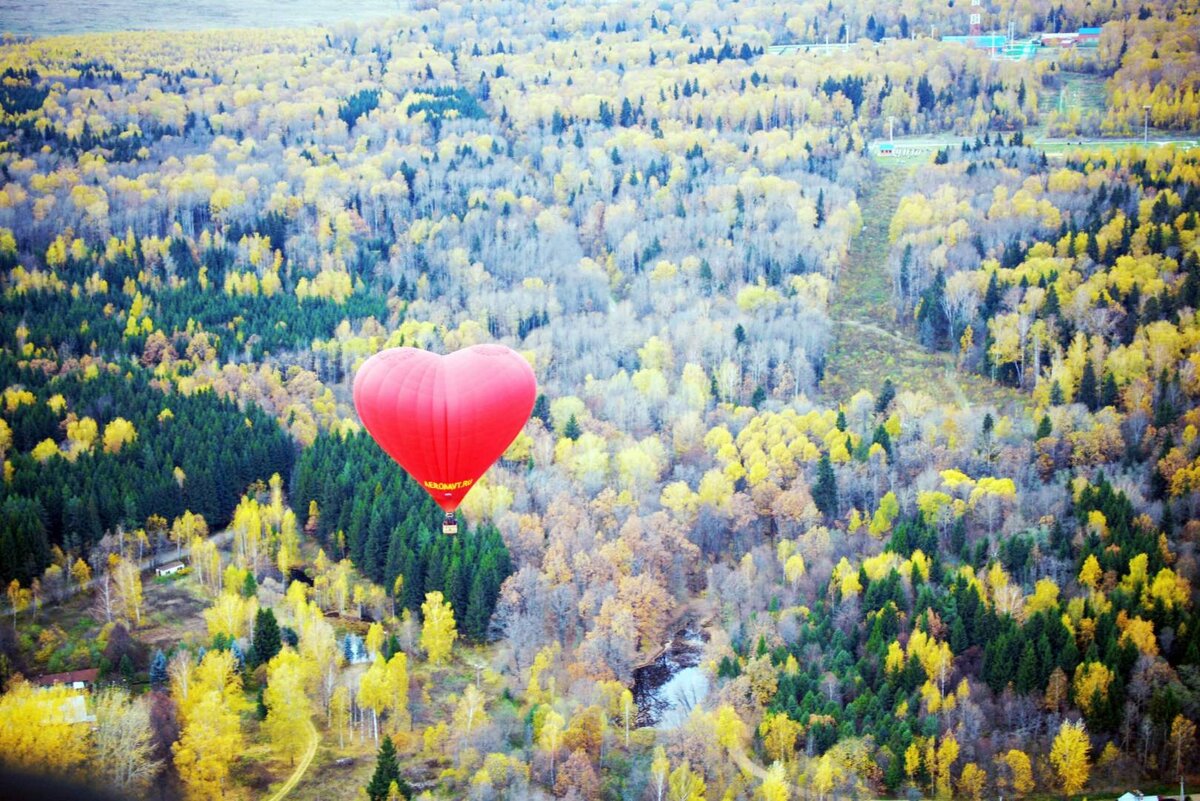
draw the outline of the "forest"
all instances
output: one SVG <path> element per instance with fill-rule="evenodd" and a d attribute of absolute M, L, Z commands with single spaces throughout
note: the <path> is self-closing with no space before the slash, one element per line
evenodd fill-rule
<path fill-rule="evenodd" d="M 318 26 L 0 38 L 0 711 L 0 766 L 105 786 L 119 797 L 169 799 L 488 799 L 829 801 L 842 798 L 1115 798 L 1129 789 L 1164 795 L 1200 779 L 1200 611 L 1192 594 L 1200 568 L 1200 22 L 1193 7 L 1172 0 L 954 3 L 592 2 L 534 5 L 484 0 L 399 7 L 387 20 Z M 442 353 L 489 341 L 513 347 L 535 370 L 538 398 L 525 428 L 463 502 L 457 536 L 443 535 L 438 506 L 362 429 L 350 393 L 356 371 L 372 353 L 401 345 Z M 1019 39 L 1098 28 L 1096 39 L 1016 57 L 959 41 L 972 11 Z M 96 671 L 81 691 L 67 671 Z"/>

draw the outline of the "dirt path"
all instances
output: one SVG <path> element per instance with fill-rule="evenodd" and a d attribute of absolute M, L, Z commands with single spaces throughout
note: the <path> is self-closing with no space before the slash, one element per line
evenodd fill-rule
<path fill-rule="evenodd" d="M 304 775 L 314 759 L 319 742 L 319 734 L 310 719 L 308 726 L 310 731 L 310 742 L 308 748 L 291 775 L 278 791 L 269 797 L 268 801 L 282 801 L 296 786 Z"/>
<path fill-rule="evenodd" d="M 896 342 L 899 346 L 910 347 L 915 344 L 894 332 L 885 329 L 873 323 L 866 323 L 852 319 L 840 319 L 835 322 L 839 325 L 848 326 L 868 332 L 877 336 L 889 338 Z"/>
<path fill-rule="evenodd" d="M 767 771 L 762 767 L 748 757 L 743 748 L 739 747 L 728 750 L 731 759 L 744 774 L 755 777 L 761 781 L 767 777 Z"/>
<path fill-rule="evenodd" d="M 891 303 L 891 282 L 886 263 L 890 245 L 888 237 L 889 228 L 910 172 L 908 168 L 882 169 L 879 181 L 875 182 L 867 193 L 859 198 L 863 222 L 862 230 L 850 242 L 848 262 L 840 273 L 831 308 L 831 313 L 835 320 L 850 320 L 894 329 L 894 316 Z"/>

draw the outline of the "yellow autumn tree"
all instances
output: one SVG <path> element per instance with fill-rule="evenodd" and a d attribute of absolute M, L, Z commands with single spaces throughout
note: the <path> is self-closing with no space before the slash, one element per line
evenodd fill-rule
<path fill-rule="evenodd" d="M 1105 664 L 1098 662 L 1088 662 L 1080 665 L 1076 670 L 1072 685 L 1076 705 L 1087 715 L 1093 714 L 1096 701 L 1107 698 L 1109 688 L 1115 677 L 1112 671 Z"/>
<path fill-rule="evenodd" d="M 833 759 L 828 751 L 818 759 L 813 773 L 811 782 L 812 790 L 816 794 L 818 801 L 823 801 L 833 790 L 842 775 L 840 767 Z"/>
<path fill-rule="evenodd" d="M 794 758 L 795 754 L 796 743 L 803 729 L 802 725 L 798 722 L 793 720 L 784 713 L 774 713 L 768 712 L 759 726 L 759 732 L 768 758 L 774 762 L 787 762 Z"/>
<path fill-rule="evenodd" d="M 1029 756 L 1019 749 L 1012 749 L 1002 755 L 997 757 L 997 761 L 1008 769 L 1008 777 L 1003 783 L 1008 792 L 1018 797 L 1022 797 L 1030 793 L 1034 788 L 1034 783 L 1031 762 Z"/>
<path fill-rule="evenodd" d="M 1049 757 L 1058 777 L 1061 791 L 1068 796 L 1079 793 L 1087 783 L 1091 768 L 1090 757 L 1091 743 L 1082 721 L 1063 721 L 1052 745 Z"/>
<path fill-rule="evenodd" d="M 759 788 L 759 793 L 763 801 L 789 801 L 790 795 L 790 790 L 783 765 L 779 762 L 775 762 L 767 771 Z"/>
<path fill-rule="evenodd" d="M 386 664 L 386 686 L 389 697 L 388 705 L 391 724 L 397 730 L 408 725 L 408 696 L 409 684 L 408 657 L 403 651 L 397 651 Z"/>
<path fill-rule="evenodd" d="M 381 655 L 377 653 L 374 658 L 372 663 L 361 677 L 357 697 L 357 704 L 364 709 L 370 709 L 372 713 L 372 726 L 374 739 L 378 742 L 378 716 L 385 710 L 392 699 L 392 695 L 388 683 L 386 663 Z"/>
<path fill-rule="evenodd" d="M 36 687 L 21 680 L 15 680 L 0 700 L 0 758 L 8 765 L 33 771 L 72 775 L 80 768 L 88 757 L 88 727 L 75 718 L 77 709 L 80 716 L 86 714 L 86 705 L 81 694 L 62 685 L 45 688 Z"/>
<path fill-rule="evenodd" d="M 304 751 L 311 736 L 311 705 L 305 690 L 307 667 L 300 655 L 289 647 L 284 647 L 267 665 L 267 686 L 263 693 L 263 702 L 268 711 L 264 725 L 271 742 L 279 753 L 288 757 L 293 766 L 297 756 Z"/>
<path fill-rule="evenodd" d="M 460 696 L 455 708 L 453 718 L 453 726 L 455 733 L 461 736 L 469 735 L 483 726 L 487 725 L 488 719 L 485 707 L 486 699 L 482 692 L 473 684 L 468 684 Z"/>
<path fill-rule="evenodd" d="M 420 639 L 422 648 L 426 651 L 428 660 L 432 665 L 439 665 L 448 661 L 454 644 L 458 636 L 453 610 L 449 602 L 445 601 L 441 592 L 435 591 L 427 594 L 424 602 L 421 607 L 423 618 L 423 625 Z"/>
<path fill-rule="evenodd" d="M 227 588 L 227 590 L 219 595 L 211 606 L 203 612 L 210 636 L 214 637 L 220 634 L 232 638 L 240 638 L 249 635 L 258 606 L 256 598 L 244 598 L 237 590 L 241 588 Z"/>
<path fill-rule="evenodd" d="M 1102 578 L 1103 572 L 1095 555 L 1090 553 L 1082 566 L 1078 577 L 1080 584 L 1094 591 L 1098 589 L 1100 579 Z"/>
<path fill-rule="evenodd" d="M 348 688 L 343 685 L 339 685 L 334 690 L 330 698 L 329 713 L 329 726 L 338 733 L 339 748 L 345 748 L 345 734 L 350 721 L 350 696 Z"/>
<path fill-rule="evenodd" d="M 685 761 L 669 774 L 667 800 L 672 801 L 706 801 L 706 784 L 701 774 L 691 769 L 689 762 Z"/>
<path fill-rule="evenodd" d="M 650 770 L 650 786 L 652 798 L 656 801 L 664 801 L 667 793 L 670 767 L 664 747 L 658 744 L 654 749 Z"/>
<path fill-rule="evenodd" d="M 200 801 L 219 801 L 226 796 L 226 782 L 231 767 L 243 749 L 243 737 L 240 727 L 240 712 L 245 707 L 240 674 L 237 670 L 232 651 L 208 651 L 194 671 L 175 671 L 172 685 L 181 724 L 181 737 L 172 747 L 176 767 L 188 798 Z"/>
<path fill-rule="evenodd" d="M 365 640 L 366 651 L 370 655 L 381 653 L 385 638 L 383 627 L 379 622 L 370 623 Z"/>
<path fill-rule="evenodd" d="M 936 750 L 935 779 L 936 791 L 939 798 L 948 798 L 952 797 L 951 783 L 952 767 L 959 754 L 959 745 L 953 733 L 947 732 L 943 737 Z"/>
<path fill-rule="evenodd" d="M 987 780 L 987 773 L 975 763 L 971 762 L 966 764 L 963 768 L 958 782 L 960 793 L 973 801 L 981 801 Z"/>
<path fill-rule="evenodd" d="M 545 715 L 538 738 L 538 746 L 548 753 L 551 763 L 551 784 L 556 784 L 556 775 L 557 753 L 562 746 L 565 727 L 565 720 L 559 713 L 551 709 Z"/>
<path fill-rule="evenodd" d="M 103 437 L 103 448 L 106 453 L 119 453 L 124 446 L 136 441 L 138 433 L 131 422 L 121 417 L 116 417 L 105 426 Z"/>
<path fill-rule="evenodd" d="M 136 564 L 128 560 L 120 559 L 111 569 L 116 590 L 118 605 L 126 619 L 140 628 L 143 602 L 143 592 L 140 571 Z"/>

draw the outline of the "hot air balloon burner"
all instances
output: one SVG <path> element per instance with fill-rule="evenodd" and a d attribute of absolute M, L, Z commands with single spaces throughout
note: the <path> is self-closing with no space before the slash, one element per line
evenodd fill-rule
<path fill-rule="evenodd" d="M 442 527 L 443 534 L 452 536 L 458 534 L 458 526 L 455 514 L 452 512 L 448 512 L 444 515 Z"/>

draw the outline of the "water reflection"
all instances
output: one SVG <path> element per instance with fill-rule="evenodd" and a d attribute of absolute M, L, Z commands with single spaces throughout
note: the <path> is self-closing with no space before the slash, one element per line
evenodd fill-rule
<path fill-rule="evenodd" d="M 685 720 L 693 707 L 705 698 L 709 690 L 709 681 L 698 665 L 704 644 L 703 634 L 698 624 L 693 621 L 674 634 L 663 653 L 653 663 L 634 671 L 634 698 L 639 710 L 638 726 L 653 726 L 663 729 L 675 728 Z"/>

